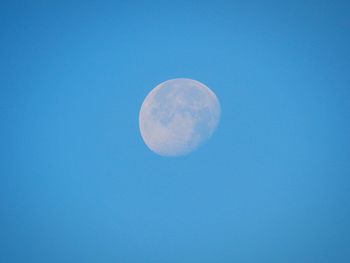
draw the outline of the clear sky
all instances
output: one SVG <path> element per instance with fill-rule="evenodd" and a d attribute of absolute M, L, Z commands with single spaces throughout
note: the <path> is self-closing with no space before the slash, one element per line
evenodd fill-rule
<path fill-rule="evenodd" d="M 350 6 L 349 1 L 300 0 L 286 1 L 76 1 L 3 1 L 0 5 L 0 136 L 0 263 L 68 263 L 73 262 L 96 263 L 248 263 L 267 262 L 271 263 L 350 262 Z M 177 158 L 158 157 L 143 144 L 138 127 L 138 114 L 142 101 L 150 90 L 163 81 L 179 77 L 191 78 L 201 81 L 216 93 L 221 103 L 222 113 L 220 125 L 211 140 L 190 155 Z"/>

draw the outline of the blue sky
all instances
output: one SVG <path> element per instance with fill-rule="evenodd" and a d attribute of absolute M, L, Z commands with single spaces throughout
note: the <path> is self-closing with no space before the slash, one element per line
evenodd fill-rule
<path fill-rule="evenodd" d="M 28 1 L 8 1 L 0 5 L 0 71 L 1 162 L 0 169 L 0 262 L 53 262 L 153 263 L 270 262 L 350 262 L 350 226 L 350 73 L 350 4 L 346 1 L 253 1 L 246 1 Z M 149 91 L 162 81 L 180 77 L 192 78 L 204 83 L 217 94 L 222 106 L 221 122 L 212 139 L 191 155 L 177 158 L 166 158 L 155 155 L 143 144 L 138 127 L 138 114 L 142 101 Z"/>

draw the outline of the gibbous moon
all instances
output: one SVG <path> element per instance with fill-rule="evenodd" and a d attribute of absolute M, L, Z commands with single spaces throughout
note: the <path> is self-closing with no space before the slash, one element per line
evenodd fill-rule
<path fill-rule="evenodd" d="M 139 124 L 141 135 L 146 145 L 154 152 L 163 156 L 175 156 L 184 155 L 194 151 L 197 147 L 210 138 L 217 126 L 220 118 L 220 104 L 215 94 L 207 87 L 203 84 L 195 80 L 182 78 L 168 80 L 155 87 L 146 97 L 141 107 L 139 115 Z"/>

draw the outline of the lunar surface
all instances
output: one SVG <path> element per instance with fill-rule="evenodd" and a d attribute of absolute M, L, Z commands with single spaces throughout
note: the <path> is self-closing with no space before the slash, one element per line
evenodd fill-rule
<path fill-rule="evenodd" d="M 210 138 L 217 126 L 220 118 L 220 105 L 216 96 L 210 89 L 200 82 L 191 79 L 181 78 L 166 81 L 158 85 L 148 94 L 143 103 L 139 115 L 139 124 L 141 135 L 146 145 L 154 152 L 163 156 L 176 156 L 188 154 L 198 148 L 198 146 Z"/>

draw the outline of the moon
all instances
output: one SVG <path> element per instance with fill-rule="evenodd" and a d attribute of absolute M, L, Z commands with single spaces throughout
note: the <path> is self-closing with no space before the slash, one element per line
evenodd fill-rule
<path fill-rule="evenodd" d="M 179 156 L 189 154 L 210 138 L 216 129 L 219 122 L 221 110 L 220 104 L 216 95 L 206 86 L 202 83 L 193 79 L 183 78 L 178 78 L 165 81 L 156 86 L 145 98 L 140 110 L 139 117 L 139 125 L 141 136 L 148 148 L 159 155 L 164 156 Z"/>

